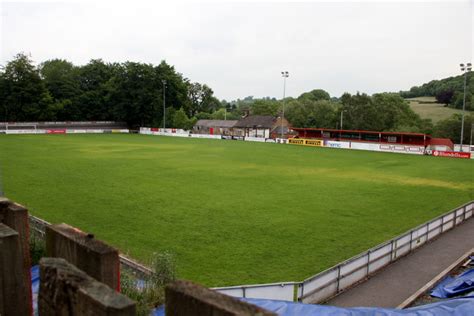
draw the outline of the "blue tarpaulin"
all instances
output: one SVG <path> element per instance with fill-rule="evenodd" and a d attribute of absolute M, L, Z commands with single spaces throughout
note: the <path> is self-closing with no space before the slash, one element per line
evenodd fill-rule
<path fill-rule="evenodd" d="M 461 295 L 474 290 L 474 269 L 471 269 L 464 272 L 460 275 L 456 277 L 451 277 L 449 276 L 442 280 L 431 292 L 431 296 L 439 298 L 447 298 L 455 296 Z"/>
<path fill-rule="evenodd" d="M 36 265 L 31 268 L 32 293 L 33 297 L 33 305 L 34 315 L 38 315 L 38 309 L 37 311 L 38 301 L 38 297 L 40 281 L 39 269 L 39 265 Z"/>
<path fill-rule="evenodd" d="M 366 308 L 362 307 L 354 308 L 342 308 L 330 306 L 296 303 L 284 301 L 243 298 L 240 300 L 256 305 L 273 312 L 281 316 L 307 316 L 311 315 L 326 316 L 344 315 L 351 316 L 365 316 L 369 315 L 386 316 L 468 316 L 474 315 L 474 292 L 460 298 L 452 299 L 430 304 L 402 310 L 377 308 Z M 32 284 L 35 316 L 37 314 L 37 298 L 39 290 L 39 266 L 34 266 L 31 270 Z M 152 311 L 152 316 L 165 316 L 164 305 Z"/>
<path fill-rule="evenodd" d="M 463 298 L 453 299 L 435 303 L 401 310 L 399 309 L 369 308 L 360 307 L 354 308 L 342 308 L 330 306 L 306 304 L 272 300 L 260 299 L 240 299 L 246 302 L 253 304 L 275 313 L 280 316 L 312 316 L 316 315 L 321 316 L 366 316 L 370 315 L 385 316 L 470 316 L 474 315 L 474 297 L 472 298 Z M 162 306 L 153 311 L 153 316 L 165 316 L 165 311 L 163 306 Z"/>

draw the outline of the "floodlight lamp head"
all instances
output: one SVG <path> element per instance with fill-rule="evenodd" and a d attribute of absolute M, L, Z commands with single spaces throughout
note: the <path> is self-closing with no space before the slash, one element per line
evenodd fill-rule
<path fill-rule="evenodd" d="M 464 64 L 462 63 L 461 62 L 460 67 L 464 67 Z"/>

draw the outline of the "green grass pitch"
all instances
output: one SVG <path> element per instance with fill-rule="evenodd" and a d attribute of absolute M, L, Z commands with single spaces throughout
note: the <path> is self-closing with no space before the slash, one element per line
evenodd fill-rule
<path fill-rule="evenodd" d="M 209 286 L 217 286 L 301 280 L 401 233 L 474 198 L 473 161 L 466 160 L 409 155 L 245 142 L 136 135 L 0 135 L 0 170 L 7 197 L 27 206 L 32 214 L 54 223 L 64 222 L 89 232 L 117 247 L 126 254 L 146 262 L 153 252 L 170 251 L 176 255 L 179 277 L 195 280 Z"/>

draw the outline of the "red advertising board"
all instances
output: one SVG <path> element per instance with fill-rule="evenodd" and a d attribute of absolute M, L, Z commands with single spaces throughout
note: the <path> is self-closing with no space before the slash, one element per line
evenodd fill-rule
<path fill-rule="evenodd" d="M 159 128 L 151 128 L 150 130 L 153 132 L 158 132 L 159 130 Z"/>
<path fill-rule="evenodd" d="M 47 130 L 47 134 L 64 134 L 66 133 L 66 129 L 54 129 L 50 130 Z"/>
<path fill-rule="evenodd" d="M 471 153 L 467 152 L 463 152 L 445 151 L 440 151 L 434 150 L 432 153 L 433 156 L 442 157 L 448 157 L 459 158 L 470 159 L 471 157 Z"/>

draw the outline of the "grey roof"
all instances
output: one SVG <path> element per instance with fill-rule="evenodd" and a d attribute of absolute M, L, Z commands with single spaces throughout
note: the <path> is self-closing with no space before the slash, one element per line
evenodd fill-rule
<path fill-rule="evenodd" d="M 234 127 L 241 128 L 252 128 L 256 127 L 261 128 L 272 128 L 272 127 L 274 123 L 275 119 L 273 116 L 251 115 L 244 118 L 243 118 L 236 123 Z"/>
<path fill-rule="evenodd" d="M 208 127 L 230 128 L 234 127 L 234 125 L 239 121 L 235 120 L 207 120 L 201 119 L 203 120 L 198 120 L 195 125 L 195 126 Z"/>

